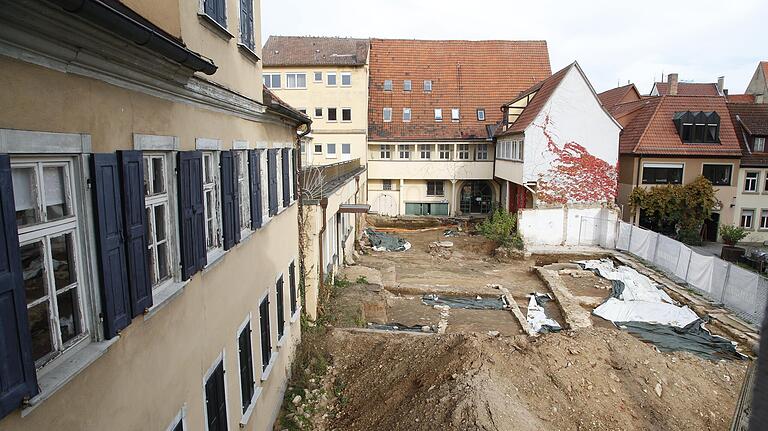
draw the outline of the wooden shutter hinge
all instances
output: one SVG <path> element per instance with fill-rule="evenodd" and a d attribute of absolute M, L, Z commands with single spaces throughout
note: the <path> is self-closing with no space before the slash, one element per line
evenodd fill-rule
<path fill-rule="evenodd" d="M 92 178 L 88 178 L 86 181 L 86 188 L 87 190 L 91 190 L 93 185 L 94 181 Z"/>

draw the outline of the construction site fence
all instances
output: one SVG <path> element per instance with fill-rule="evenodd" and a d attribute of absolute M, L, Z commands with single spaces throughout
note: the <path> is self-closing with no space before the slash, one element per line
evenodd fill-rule
<path fill-rule="evenodd" d="M 628 252 L 660 269 L 674 280 L 683 280 L 692 288 L 712 300 L 719 303 L 746 320 L 754 324 L 760 324 L 763 320 L 768 293 L 768 279 L 757 273 L 726 261 L 712 255 L 702 255 L 684 244 L 666 236 L 620 221 L 614 223 L 615 235 L 615 244 L 599 243 L 601 228 L 610 229 L 609 223 L 587 220 L 582 222 L 584 231 L 590 231 L 598 225 L 597 234 L 590 237 L 595 242 L 594 236 L 598 238 L 596 245 Z"/>

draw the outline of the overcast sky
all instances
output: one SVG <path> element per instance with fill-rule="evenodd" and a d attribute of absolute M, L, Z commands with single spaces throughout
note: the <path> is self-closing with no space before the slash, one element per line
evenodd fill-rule
<path fill-rule="evenodd" d="M 743 93 L 759 61 L 768 59 L 768 5 L 765 0 L 626 1 L 618 0 L 531 0 L 524 2 L 512 0 L 324 0 L 261 0 L 263 43 L 269 35 L 296 35 L 427 39 L 470 39 L 547 40 L 553 72 L 577 59 L 598 92 L 629 82 L 636 84 L 642 93 L 649 92 L 653 82 L 663 74 L 678 72 L 681 81 L 716 82 L 718 76 L 725 75 L 725 86 L 732 93 Z"/>

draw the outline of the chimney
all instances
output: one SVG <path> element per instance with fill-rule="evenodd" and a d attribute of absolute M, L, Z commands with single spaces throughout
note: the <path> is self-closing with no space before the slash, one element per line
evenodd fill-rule
<path fill-rule="evenodd" d="M 669 90 L 668 94 L 671 95 L 677 95 L 678 93 L 678 74 L 676 73 L 670 73 L 668 76 Z"/>
<path fill-rule="evenodd" d="M 719 76 L 718 79 L 717 83 L 718 91 L 722 94 L 728 95 L 727 94 L 727 90 L 724 89 L 724 76 Z"/>

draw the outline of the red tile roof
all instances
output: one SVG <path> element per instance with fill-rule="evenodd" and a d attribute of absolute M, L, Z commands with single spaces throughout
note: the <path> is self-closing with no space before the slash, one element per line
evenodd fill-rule
<path fill-rule="evenodd" d="M 717 96 L 720 94 L 716 83 L 698 83 L 678 82 L 678 91 L 677 95 L 684 96 Z M 669 95 L 669 82 L 656 82 L 655 85 L 660 96 Z"/>
<path fill-rule="evenodd" d="M 572 64 L 562 69 L 546 79 L 523 92 L 516 98 L 507 104 L 511 105 L 535 91 L 536 93 L 514 123 L 507 130 L 499 130 L 496 136 L 502 136 L 514 133 L 523 132 L 537 116 L 567 73 L 577 63 Z"/>
<path fill-rule="evenodd" d="M 618 119 L 639 109 L 650 103 L 649 101 L 656 98 L 642 98 L 642 99 L 625 103 L 621 103 L 609 108 L 609 112 L 614 118 Z"/>
<path fill-rule="evenodd" d="M 757 166 L 764 167 L 768 166 L 768 152 L 753 152 L 748 145 L 748 140 L 755 136 L 768 136 L 768 104 L 740 103 L 728 103 L 731 119 L 736 129 L 738 139 L 744 154 L 741 160 L 741 166 Z"/>
<path fill-rule="evenodd" d="M 277 66 L 310 66 L 314 65 L 333 66 L 362 66 L 366 64 L 369 50 L 369 39 L 342 38 L 336 37 L 310 37 L 288 36 L 270 36 L 264 46 L 262 52 L 262 63 L 264 67 Z"/>
<path fill-rule="evenodd" d="M 644 100 L 648 102 L 624 129 L 620 138 L 620 154 L 627 154 L 699 156 L 720 156 L 725 157 L 741 155 L 741 150 L 732 121 L 724 98 L 719 96 L 661 96 Z M 673 113 L 683 111 L 716 111 L 721 117 L 719 144 L 699 144 L 683 143 L 676 130 L 673 121 Z"/>
<path fill-rule="evenodd" d="M 639 100 L 641 97 L 637 89 L 634 84 L 627 84 L 629 85 L 622 86 L 608 90 L 598 94 L 598 97 L 605 108 L 609 110 L 609 111 L 618 104 L 633 101 L 633 100 L 625 100 L 630 93 L 634 93 L 634 100 Z"/>
<path fill-rule="evenodd" d="M 546 41 L 444 41 L 372 39 L 370 59 L 369 114 L 369 139 L 375 141 L 487 139 L 488 135 L 487 125 L 493 125 L 501 120 L 500 106 L 534 84 L 549 76 L 551 71 Z M 384 123 L 382 114 L 385 107 L 392 108 L 392 122 Z M 460 108 L 460 122 L 451 122 L 451 108 Z M 402 122 L 403 108 L 411 108 L 411 122 Z M 443 109 L 443 122 L 435 122 L 434 108 Z M 477 121 L 476 111 L 479 107 L 485 110 L 485 121 Z M 423 89 L 423 80 L 432 80 L 432 91 L 426 93 Z M 393 80 L 393 91 L 383 91 L 384 80 Z M 403 80 L 412 80 L 412 92 L 403 91 Z"/>
<path fill-rule="evenodd" d="M 729 94 L 725 97 L 729 103 L 755 103 L 755 96 L 751 94 Z"/>

